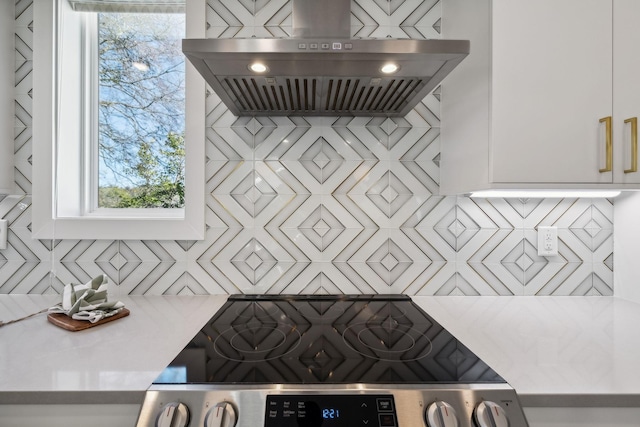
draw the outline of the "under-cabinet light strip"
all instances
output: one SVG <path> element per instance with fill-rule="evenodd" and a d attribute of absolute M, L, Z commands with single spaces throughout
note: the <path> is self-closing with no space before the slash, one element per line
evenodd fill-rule
<path fill-rule="evenodd" d="M 477 198 L 613 198 L 618 196 L 622 192 L 617 190 L 484 190 L 470 193 L 470 197 Z"/>

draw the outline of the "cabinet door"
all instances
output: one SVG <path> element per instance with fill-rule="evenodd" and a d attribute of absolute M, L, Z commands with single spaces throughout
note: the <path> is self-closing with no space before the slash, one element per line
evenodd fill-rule
<path fill-rule="evenodd" d="M 605 168 L 604 124 L 599 122 L 600 118 L 612 115 L 612 0 L 494 0 L 493 4 L 491 140 L 490 166 L 492 182 L 583 183 L 612 182 L 612 172 L 599 173 L 599 169 Z"/>
<path fill-rule="evenodd" d="M 632 172 L 632 154 L 637 158 L 637 152 L 633 153 L 632 148 L 632 119 L 640 120 L 640 32 L 637 25 L 640 21 L 640 0 L 614 0 L 613 7 L 614 16 L 613 57 L 614 82 L 613 91 L 614 97 L 613 118 L 614 140 L 614 181 L 620 183 L 640 183 L 640 172 Z"/>

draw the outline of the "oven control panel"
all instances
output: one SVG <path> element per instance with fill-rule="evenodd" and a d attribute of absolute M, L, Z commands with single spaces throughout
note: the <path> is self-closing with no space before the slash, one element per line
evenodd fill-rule
<path fill-rule="evenodd" d="M 373 394 L 333 395 L 318 394 L 298 395 L 278 395 L 267 395 L 264 427 L 316 427 L 325 426 L 338 427 L 367 426 L 398 427 L 393 395 Z"/>
<path fill-rule="evenodd" d="M 229 386 L 215 388 L 208 386 L 172 387 L 154 385 L 147 391 L 138 420 L 137 427 L 529 427 L 515 391 L 508 386 L 474 385 L 456 387 L 435 386 L 395 388 L 392 384 L 385 388 L 371 388 L 364 386 L 358 389 L 327 386 L 316 390 L 305 389 L 294 386 L 236 388 Z"/>

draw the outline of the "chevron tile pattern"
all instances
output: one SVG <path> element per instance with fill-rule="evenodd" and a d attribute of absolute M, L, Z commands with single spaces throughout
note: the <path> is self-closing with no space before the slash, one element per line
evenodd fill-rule
<path fill-rule="evenodd" d="M 475 199 L 439 196 L 439 91 L 428 96 L 404 118 L 348 118 L 286 117 L 236 118 L 213 93 L 208 93 L 206 104 L 206 238 L 202 241 L 157 241 L 31 240 L 31 201 L 32 57 L 33 19 L 32 0 L 17 0 L 15 22 L 15 176 L 18 194 L 0 196 L 0 216 L 9 220 L 9 248 L 0 252 L 0 293 L 60 293 L 66 282 L 85 282 L 102 272 L 110 278 L 112 294 L 351 293 L 405 293 L 411 295 L 611 295 L 613 291 L 613 204 L 609 199 Z M 439 0 L 352 0 L 352 35 L 359 37 L 439 38 L 441 12 Z M 291 33 L 291 3 L 286 0 L 207 0 L 207 37 L 288 37 Z M 558 226 L 559 256 L 538 257 L 536 227 Z"/>

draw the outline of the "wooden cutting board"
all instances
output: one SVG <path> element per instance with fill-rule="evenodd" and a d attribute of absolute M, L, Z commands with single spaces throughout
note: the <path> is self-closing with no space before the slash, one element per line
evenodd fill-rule
<path fill-rule="evenodd" d="M 70 331 L 78 331 L 83 330 L 97 326 L 128 316 L 130 312 L 127 308 L 123 308 L 120 312 L 110 317 L 105 318 L 97 322 L 93 323 L 92 322 L 73 319 L 65 314 L 61 313 L 49 313 L 47 317 L 49 322 L 57 326 Z"/>

